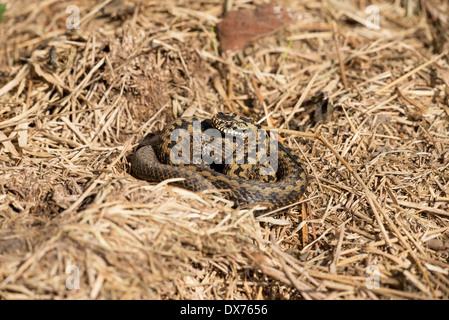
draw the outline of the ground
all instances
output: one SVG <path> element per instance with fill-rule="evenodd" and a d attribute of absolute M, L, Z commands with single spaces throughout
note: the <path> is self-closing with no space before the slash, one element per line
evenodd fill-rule
<path fill-rule="evenodd" d="M 7 6 L 0 21 L 0 298 L 7 299 L 449 299 L 449 67 L 448 44 L 449 4 L 444 0 L 371 1 L 367 0 L 285 1 L 275 2 L 300 16 L 232 53 L 221 50 L 217 25 L 230 10 L 256 9 L 263 1 L 174 1 L 59 1 L 1 0 Z M 140 138 L 182 115 L 208 116 L 218 111 L 233 112 L 263 121 L 264 126 L 281 129 L 279 138 L 303 159 L 311 182 L 301 200 L 291 208 L 255 218 L 251 208 L 236 208 L 219 194 L 198 194 L 171 186 L 169 182 L 151 184 L 131 177 L 128 160 Z M 316 109 L 310 99 L 325 91 L 333 105 Z"/>

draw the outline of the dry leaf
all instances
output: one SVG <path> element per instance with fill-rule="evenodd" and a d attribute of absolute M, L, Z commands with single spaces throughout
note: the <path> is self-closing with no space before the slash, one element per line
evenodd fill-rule
<path fill-rule="evenodd" d="M 235 11 L 231 11 L 227 13 L 225 18 L 217 25 L 221 48 L 222 52 L 226 53 L 243 49 L 246 46 L 251 44 L 261 37 L 265 36 L 277 31 L 286 25 L 298 19 L 298 14 L 287 8 L 265 4 L 258 7 L 254 10 L 247 9 Z"/>

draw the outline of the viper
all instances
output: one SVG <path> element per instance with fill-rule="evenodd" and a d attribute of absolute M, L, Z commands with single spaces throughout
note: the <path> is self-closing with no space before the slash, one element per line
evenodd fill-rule
<path fill-rule="evenodd" d="M 210 119 L 200 119 L 194 116 L 178 118 L 169 124 L 161 131 L 150 136 L 137 150 L 131 158 L 131 174 L 137 178 L 152 182 L 159 182 L 173 178 L 184 178 L 172 183 L 178 186 L 192 191 L 217 190 L 223 190 L 226 197 L 234 202 L 236 206 L 243 206 L 257 204 L 265 204 L 271 209 L 282 207 L 298 201 L 304 192 L 308 184 L 307 174 L 304 166 L 299 157 L 294 151 L 275 140 L 274 149 L 265 135 L 265 140 L 263 134 L 249 134 L 253 132 L 266 132 L 252 120 L 232 113 L 228 114 L 219 112 Z M 261 162 L 260 152 L 268 153 L 265 158 L 273 158 L 275 163 Z M 257 138 L 263 142 L 256 144 L 250 144 L 251 140 Z M 217 134 L 206 135 L 207 139 L 202 139 L 208 131 Z M 195 149 L 201 153 L 195 159 Z M 255 152 L 251 145 L 260 147 Z M 225 148 L 227 142 L 232 148 Z M 216 138 L 211 143 L 209 137 Z"/>

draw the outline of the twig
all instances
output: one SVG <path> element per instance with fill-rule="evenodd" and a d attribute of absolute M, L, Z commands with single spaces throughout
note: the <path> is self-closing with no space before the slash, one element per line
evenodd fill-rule
<path fill-rule="evenodd" d="M 387 85 L 375 91 L 375 94 L 378 94 L 392 87 L 406 79 L 410 76 L 416 73 L 422 69 L 435 62 L 447 54 L 447 52 L 445 52 L 433 57 L 433 58 L 416 68 L 415 68 L 399 78 L 393 81 Z"/>

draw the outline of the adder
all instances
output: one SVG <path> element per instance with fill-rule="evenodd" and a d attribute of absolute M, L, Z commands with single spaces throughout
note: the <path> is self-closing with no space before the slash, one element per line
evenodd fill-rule
<path fill-rule="evenodd" d="M 210 119 L 201 120 L 196 117 L 187 117 L 176 119 L 168 125 L 160 132 L 154 135 L 141 147 L 137 150 L 131 160 L 131 173 L 137 178 L 152 182 L 159 182 L 172 178 L 185 178 L 181 181 L 177 181 L 173 184 L 192 191 L 215 190 L 225 190 L 225 196 L 235 202 L 236 207 L 257 204 L 268 204 L 270 209 L 281 207 L 296 202 L 303 194 L 308 184 L 307 174 L 304 165 L 294 151 L 278 142 L 277 145 L 277 168 L 273 174 L 257 175 L 260 170 L 269 166 L 260 163 L 248 164 L 252 156 L 244 155 L 246 163 L 242 164 L 235 160 L 221 165 L 217 158 L 213 159 L 216 163 L 205 163 L 204 159 L 199 163 L 195 163 L 192 154 L 194 150 L 194 145 L 198 140 L 194 133 L 195 127 L 203 133 L 210 129 L 218 130 L 223 138 L 218 142 L 222 144 L 224 151 L 225 138 L 240 137 L 246 138 L 243 148 L 247 151 L 250 130 L 261 130 L 261 126 L 256 124 L 253 120 L 233 114 L 227 114 L 219 112 Z M 175 139 L 175 132 L 187 134 L 189 161 L 174 164 L 173 157 L 179 156 L 179 136 Z M 210 145 L 203 141 L 199 141 L 201 150 L 204 153 Z M 237 155 L 234 141 L 234 149 L 231 154 L 224 152 L 223 158 Z"/>

